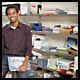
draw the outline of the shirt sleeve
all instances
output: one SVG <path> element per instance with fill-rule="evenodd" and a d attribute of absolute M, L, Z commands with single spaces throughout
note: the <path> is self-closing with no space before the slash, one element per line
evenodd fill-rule
<path fill-rule="evenodd" d="M 27 31 L 26 34 L 27 32 L 26 37 L 26 51 L 25 56 L 32 56 L 32 36 L 30 27 L 28 26 L 27 30 L 25 31 Z"/>

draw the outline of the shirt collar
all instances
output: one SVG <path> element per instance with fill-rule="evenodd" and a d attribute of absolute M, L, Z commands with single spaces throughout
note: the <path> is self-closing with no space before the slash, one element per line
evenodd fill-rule
<path fill-rule="evenodd" d="M 16 28 L 12 26 L 10 27 L 15 30 Z"/>
<path fill-rule="evenodd" d="M 18 28 L 21 28 L 22 30 L 22 23 L 20 21 L 18 24 Z M 10 23 L 9 25 L 8 23 L 8 28 L 6 29 L 10 29 L 11 27 Z"/>

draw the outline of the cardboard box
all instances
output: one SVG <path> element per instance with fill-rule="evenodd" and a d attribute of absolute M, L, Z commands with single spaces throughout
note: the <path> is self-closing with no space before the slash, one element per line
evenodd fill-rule
<path fill-rule="evenodd" d="M 60 34 L 70 34 L 72 32 L 69 30 L 62 30 L 61 29 Z"/>

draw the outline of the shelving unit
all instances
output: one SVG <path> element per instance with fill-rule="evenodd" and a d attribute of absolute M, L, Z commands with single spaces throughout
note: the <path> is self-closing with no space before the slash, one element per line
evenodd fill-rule
<path fill-rule="evenodd" d="M 41 53 L 41 54 L 46 56 L 53 55 L 60 57 L 62 57 L 66 59 L 74 60 L 74 58 L 75 56 L 68 54 L 63 53 L 65 54 L 61 53 L 60 53 L 52 51 L 43 51 L 39 49 L 33 48 L 32 50 L 37 52 Z"/>
<path fill-rule="evenodd" d="M 66 34 L 54 33 L 47 32 L 41 31 L 31 31 L 33 35 L 34 34 L 43 34 L 47 35 L 51 35 L 55 36 L 53 35 L 60 36 L 68 36 L 78 38 L 78 34 Z"/>
<path fill-rule="evenodd" d="M 68 24 L 73 24 L 74 22 L 75 24 L 78 23 L 78 14 L 53 14 L 48 16 L 45 16 L 45 15 L 31 15 L 31 17 L 39 17 L 39 18 L 41 21 L 43 23 L 45 20 L 47 23 L 49 20 L 51 21 L 52 20 L 53 22 L 57 22 L 58 21 L 59 24 L 61 20 L 61 24 L 63 20 L 63 23 L 66 23 L 66 21 L 69 22 Z M 32 31 L 32 34 L 45 34 L 45 36 L 49 37 L 50 38 L 54 39 L 54 36 L 56 39 L 59 39 L 60 38 L 60 41 L 62 38 L 64 38 L 64 37 L 67 38 L 67 37 L 74 37 L 74 38 L 77 38 L 78 41 L 78 34 L 59 34 L 59 33 L 48 33 L 43 31 Z M 76 57 L 70 54 L 66 54 L 65 53 L 63 54 L 63 53 L 57 53 L 57 52 L 53 52 L 53 51 L 43 51 L 39 49 L 34 48 L 32 49 L 33 51 L 41 53 L 43 56 L 55 55 L 55 56 L 62 57 L 62 58 L 65 58 L 65 59 L 72 60 L 74 61 L 74 58 Z M 40 68 L 43 70 L 43 74 L 44 74 L 44 70 L 49 70 L 49 71 L 52 71 L 52 72 L 57 71 L 59 73 L 64 75 L 70 75 L 70 76 L 73 76 L 73 73 L 71 73 L 69 74 L 69 73 L 62 73 L 56 70 L 49 68 L 44 67 L 44 65 L 42 67 L 37 65 L 39 65 L 31 64 L 33 67 Z M 57 44 L 56 42 L 55 44 Z M 62 19 L 62 20 L 59 19 Z M 59 37 L 59 38 L 56 37 Z M 50 20 L 50 19 L 52 19 Z M 32 19 L 32 18 L 31 18 Z M 71 23 L 70 23 L 71 22 Z M 53 38 L 52 37 L 53 37 Z M 65 40 L 65 39 L 64 39 Z M 44 69 L 43 69 L 44 68 Z"/>
<path fill-rule="evenodd" d="M 48 56 L 53 55 L 54 55 L 58 57 L 62 57 L 62 58 L 70 60 L 74 60 L 74 58 L 75 56 L 68 54 L 63 53 L 59 53 L 51 51 L 43 51 L 39 49 L 33 48 L 32 50 L 36 52 L 38 52 L 42 54 L 44 56 L 50 57 Z M 55 69 L 47 68 L 49 67 L 44 67 L 44 68 L 43 70 L 43 66 L 40 66 L 35 64 L 31 64 L 32 67 L 40 68 L 44 71 L 45 70 L 54 72 L 55 71 L 59 73 L 60 74 L 64 75 L 68 75 L 72 77 L 74 74 L 72 73 L 63 73 Z M 44 75 L 44 72 L 43 73 Z"/>
<path fill-rule="evenodd" d="M 54 69 L 48 68 L 49 67 L 44 67 L 44 69 L 45 70 L 53 72 L 56 71 L 61 74 L 66 75 L 74 76 L 72 75 L 74 74 L 64 73 L 63 73 Z M 31 64 L 32 67 L 41 68 L 42 70 L 43 67 L 39 66 L 40 65 Z"/>

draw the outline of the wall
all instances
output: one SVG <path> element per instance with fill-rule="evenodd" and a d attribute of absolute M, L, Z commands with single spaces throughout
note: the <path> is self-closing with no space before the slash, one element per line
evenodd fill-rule
<path fill-rule="evenodd" d="M 68 8 L 72 8 L 76 6 L 77 7 L 78 6 L 78 2 L 43 2 L 42 5 L 43 5 L 43 9 L 48 8 L 54 8 L 52 9 L 57 8 L 64 10 L 67 10 Z"/>

